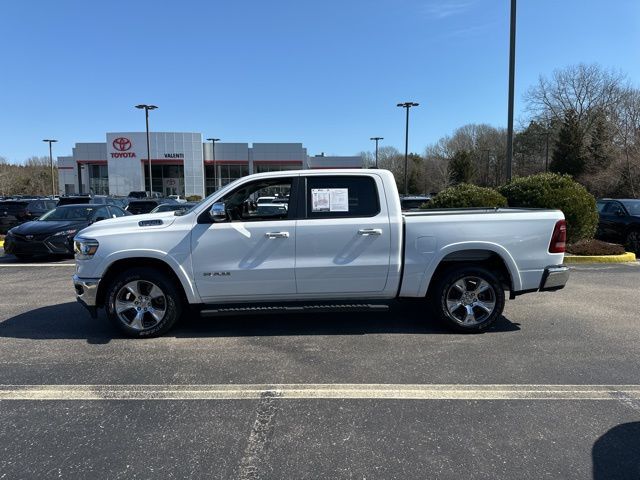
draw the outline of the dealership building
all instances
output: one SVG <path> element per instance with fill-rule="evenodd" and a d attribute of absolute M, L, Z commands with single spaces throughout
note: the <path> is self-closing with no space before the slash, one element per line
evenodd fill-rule
<path fill-rule="evenodd" d="M 201 133 L 153 132 L 149 134 L 150 146 L 152 191 L 167 195 L 207 195 L 235 179 L 253 173 L 297 169 L 362 168 L 361 156 L 309 156 L 301 143 L 217 143 L 203 142 Z M 146 132 L 115 132 L 106 134 L 106 143 L 76 143 L 71 156 L 57 156 L 60 194 L 75 194 L 86 193 L 121 196 L 125 196 L 132 191 L 149 191 L 149 168 L 147 158 Z"/>

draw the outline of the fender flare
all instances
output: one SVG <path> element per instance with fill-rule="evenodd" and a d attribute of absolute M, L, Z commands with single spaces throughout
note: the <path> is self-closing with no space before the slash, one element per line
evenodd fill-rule
<path fill-rule="evenodd" d="M 511 278 L 512 287 L 514 291 L 520 291 L 522 286 L 519 270 L 516 263 L 510 253 L 503 247 L 497 244 L 489 242 L 461 242 L 447 245 L 439 250 L 437 255 L 426 268 L 423 273 L 418 292 L 418 297 L 425 297 L 433 275 L 437 268 L 446 256 L 450 254 L 467 250 L 485 250 L 490 251 L 498 255 L 503 261 L 506 266 Z"/>

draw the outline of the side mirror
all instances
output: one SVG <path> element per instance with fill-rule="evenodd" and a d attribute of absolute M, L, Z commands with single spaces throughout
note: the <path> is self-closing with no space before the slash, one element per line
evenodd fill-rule
<path fill-rule="evenodd" d="M 215 223 L 223 222 L 227 220 L 226 207 L 225 202 L 215 202 L 212 206 L 209 212 L 209 215 L 212 221 Z"/>

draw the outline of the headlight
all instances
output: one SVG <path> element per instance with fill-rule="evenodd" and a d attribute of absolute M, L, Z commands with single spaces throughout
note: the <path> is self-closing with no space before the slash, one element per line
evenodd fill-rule
<path fill-rule="evenodd" d="M 94 256 L 99 246 L 99 241 L 91 239 L 78 238 L 74 240 L 74 248 L 75 254 L 77 259 L 88 259 Z"/>
<path fill-rule="evenodd" d="M 79 229 L 68 229 L 70 230 L 66 230 L 55 233 L 53 236 L 71 236 L 76 234 L 78 230 Z"/>

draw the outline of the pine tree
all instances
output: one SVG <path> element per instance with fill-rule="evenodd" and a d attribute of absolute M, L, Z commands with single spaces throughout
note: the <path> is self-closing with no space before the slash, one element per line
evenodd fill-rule
<path fill-rule="evenodd" d="M 587 148 L 588 155 L 586 169 L 590 173 L 596 173 L 606 168 L 610 163 L 612 159 L 611 148 L 611 137 L 606 120 L 603 114 L 597 114 L 592 131 L 589 145 Z"/>
<path fill-rule="evenodd" d="M 475 167 L 470 152 L 463 150 L 457 150 L 454 154 L 449 163 L 449 177 L 452 184 L 469 183 L 475 175 Z"/>
<path fill-rule="evenodd" d="M 556 140 L 552 159 L 550 166 L 550 171 L 562 174 L 568 174 L 576 177 L 583 173 L 585 169 L 585 160 L 582 136 L 581 130 L 575 110 L 571 109 L 565 112 L 564 119 Z"/>

